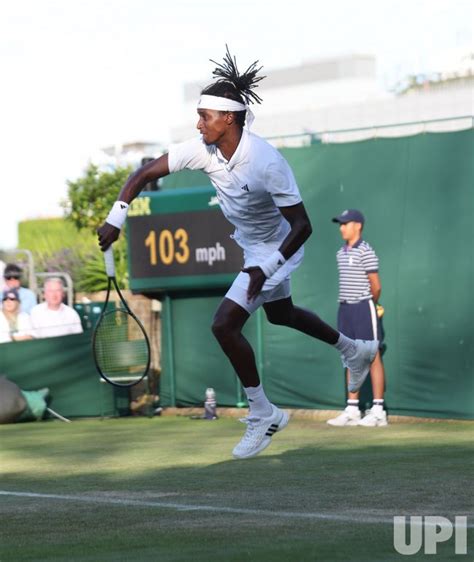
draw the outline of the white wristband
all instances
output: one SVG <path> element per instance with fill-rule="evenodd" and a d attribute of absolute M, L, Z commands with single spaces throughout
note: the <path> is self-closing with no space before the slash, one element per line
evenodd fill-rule
<path fill-rule="evenodd" d="M 106 219 L 107 223 L 119 229 L 122 227 L 127 217 L 127 213 L 129 205 L 125 202 L 121 201 L 116 201 L 113 206 Z"/>
<path fill-rule="evenodd" d="M 262 270 L 267 278 L 270 278 L 281 266 L 285 264 L 286 260 L 280 251 L 276 251 L 272 254 L 259 266 Z"/>

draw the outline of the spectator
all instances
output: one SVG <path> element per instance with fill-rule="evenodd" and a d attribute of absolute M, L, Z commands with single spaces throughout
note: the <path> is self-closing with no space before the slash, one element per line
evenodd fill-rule
<path fill-rule="evenodd" d="M 36 338 L 43 338 L 61 336 L 82 333 L 83 331 L 80 318 L 77 312 L 72 308 L 63 303 L 64 295 L 64 286 L 62 280 L 56 277 L 51 277 L 46 280 L 44 284 L 44 296 L 45 302 L 37 305 L 32 309 L 31 315 L 31 319 L 33 327 L 33 333 Z"/>
<path fill-rule="evenodd" d="M 339 275 L 339 295 L 338 328 L 346 337 L 380 341 L 380 326 L 377 316 L 376 306 L 381 293 L 381 285 L 378 272 L 379 266 L 378 258 L 371 246 L 361 237 L 365 220 L 361 211 L 349 209 L 331 220 L 339 224 L 341 235 L 345 243 L 337 253 L 337 260 Z M 370 427 L 388 425 L 384 404 L 385 374 L 380 352 L 378 350 L 370 369 L 373 397 L 373 405 L 362 420 L 359 407 L 359 391 L 353 392 L 349 390 L 346 408 L 338 417 L 327 421 L 332 426 L 360 425 Z"/>
<path fill-rule="evenodd" d="M 0 343 L 32 339 L 32 332 L 30 318 L 28 314 L 20 311 L 20 302 L 19 291 L 16 289 L 9 289 L 4 291 L 2 299 L 3 308 L 0 311 Z"/>
<path fill-rule="evenodd" d="M 18 290 L 21 307 L 21 312 L 30 314 L 31 310 L 37 303 L 37 299 L 35 293 L 29 289 L 21 286 L 22 269 L 16 264 L 8 263 L 5 268 L 3 274 L 5 286 L 4 287 L 4 292 L 13 289 Z"/>

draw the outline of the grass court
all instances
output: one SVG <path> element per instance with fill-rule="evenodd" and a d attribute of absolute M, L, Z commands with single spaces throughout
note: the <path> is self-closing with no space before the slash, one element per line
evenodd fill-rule
<path fill-rule="evenodd" d="M 231 418 L 208 421 L 166 416 L 159 418 L 139 418 L 73 421 L 70 425 L 58 421 L 0 426 L 1 458 L 0 511 L 1 523 L 0 562 L 40 561 L 68 561 L 259 562 L 354 561 L 471 560 L 474 542 L 472 488 L 472 422 L 394 423 L 385 428 L 333 428 L 320 421 L 291 420 L 287 429 L 274 437 L 272 445 L 256 458 L 238 461 L 231 458 L 231 450 L 243 433 L 244 426 Z M 438 556 L 422 554 L 403 556 L 394 550 L 392 517 L 396 515 L 442 515 L 453 521 L 455 515 L 468 515 L 468 556 L 454 555 L 454 540 L 438 545 Z"/>

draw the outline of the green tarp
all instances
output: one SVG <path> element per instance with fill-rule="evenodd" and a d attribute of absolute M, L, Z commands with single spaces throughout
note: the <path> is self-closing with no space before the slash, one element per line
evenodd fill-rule
<path fill-rule="evenodd" d="M 388 348 L 384 357 L 387 377 L 386 400 L 390 413 L 445 418 L 474 419 L 474 323 L 474 253 L 472 249 L 474 208 L 473 150 L 474 132 L 470 131 L 428 135 L 282 150 L 295 172 L 315 232 L 306 245 L 305 262 L 292 278 L 293 298 L 297 304 L 314 310 L 327 321 L 335 325 L 337 306 L 337 276 L 335 254 L 341 243 L 337 226 L 330 219 L 347 207 L 360 208 L 368 218 L 364 235 L 380 256 L 383 305 L 387 311 L 384 320 Z M 203 402 L 206 387 L 216 388 L 218 405 L 235 405 L 243 399 L 231 367 L 212 336 L 210 327 L 215 310 L 224 294 L 219 292 L 168 296 L 163 306 L 161 404 L 195 405 Z M 26 390 L 50 387 L 53 408 L 66 417 L 116 413 L 117 399 L 126 405 L 127 399 L 100 381 L 91 357 L 90 332 L 78 335 L 0 345 L 0 372 Z M 344 379 L 339 357 L 333 349 L 290 329 L 269 325 L 261 311 L 251 319 L 245 331 L 254 348 L 267 393 L 272 401 L 284 406 L 301 408 L 334 409 L 344 405 Z M 205 185 L 202 176 L 193 175 L 196 185 Z M 182 175 L 175 184 L 167 184 L 169 188 L 179 186 L 186 177 Z"/>
<path fill-rule="evenodd" d="M 117 396 L 111 386 L 100 381 L 92 359 L 90 339 L 92 334 L 88 331 L 83 334 L 0 344 L 0 372 L 24 390 L 35 390 L 47 386 L 51 392 L 51 407 L 64 416 L 71 417 L 109 415 L 116 413 Z"/>
<path fill-rule="evenodd" d="M 304 264 L 292 278 L 293 297 L 296 304 L 313 310 L 335 326 L 337 306 L 337 275 L 335 255 L 342 242 L 336 225 L 330 219 L 346 208 L 360 208 L 368 220 L 363 234 L 379 255 L 383 305 L 386 311 L 384 322 L 388 349 L 384 357 L 387 381 L 386 402 L 391 413 L 448 418 L 474 418 L 473 370 L 474 340 L 474 253 L 472 246 L 474 223 L 473 130 L 452 133 L 429 134 L 393 139 L 376 139 L 353 143 L 315 146 L 282 150 L 295 174 L 315 232 L 307 244 Z M 189 294 L 185 297 L 172 297 L 165 302 L 164 314 L 172 320 L 170 326 L 163 330 L 163 370 L 161 396 L 165 404 L 196 404 L 203 400 L 206 387 L 216 388 L 218 405 L 235 405 L 239 398 L 233 371 L 214 340 L 209 328 L 221 295 L 207 296 Z M 270 325 L 263 317 L 252 318 L 247 329 L 248 336 L 256 351 L 268 396 L 276 403 L 291 407 L 324 409 L 342 407 L 344 402 L 344 379 L 338 354 L 327 346 L 289 329 Z M 203 185 L 202 177 L 194 176 L 197 185 Z"/>

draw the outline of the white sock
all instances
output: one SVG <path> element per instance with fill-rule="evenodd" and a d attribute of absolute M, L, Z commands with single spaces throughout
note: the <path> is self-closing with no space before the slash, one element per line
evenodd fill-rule
<path fill-rule="evenodd" d="M 249 403 L 249 414 L 256 417 L 269 417 L 272 413 L 272 406 L 265 394 L 263 388 L 261 384 L 256 387 L 244 387 L 245 392 Z"/>
<path fill-rule="evenodd" d="M 374 412 L 375 413 L 380 414 L 383 412 L 383 408 L 384 400 L 382 399 L 374 399 L 373 401 L 373 405 L 372 409 Z"/>
<path fill-rule="evenodd" d="M 340 333 L 339 338 L 334 347 L 339 350 L 341 354 L 345 356 L 350 356 L 354 354 L 356 349 L 354 340 L 351 339 Z"/>
<path fill-rule="evenodd" d="M 348 408 L 350 412 L 354 413 L 358 411 L 359 411 L 359 400 L 357 399 L 348 399 L 347 402 L 347 408 Z"/>

